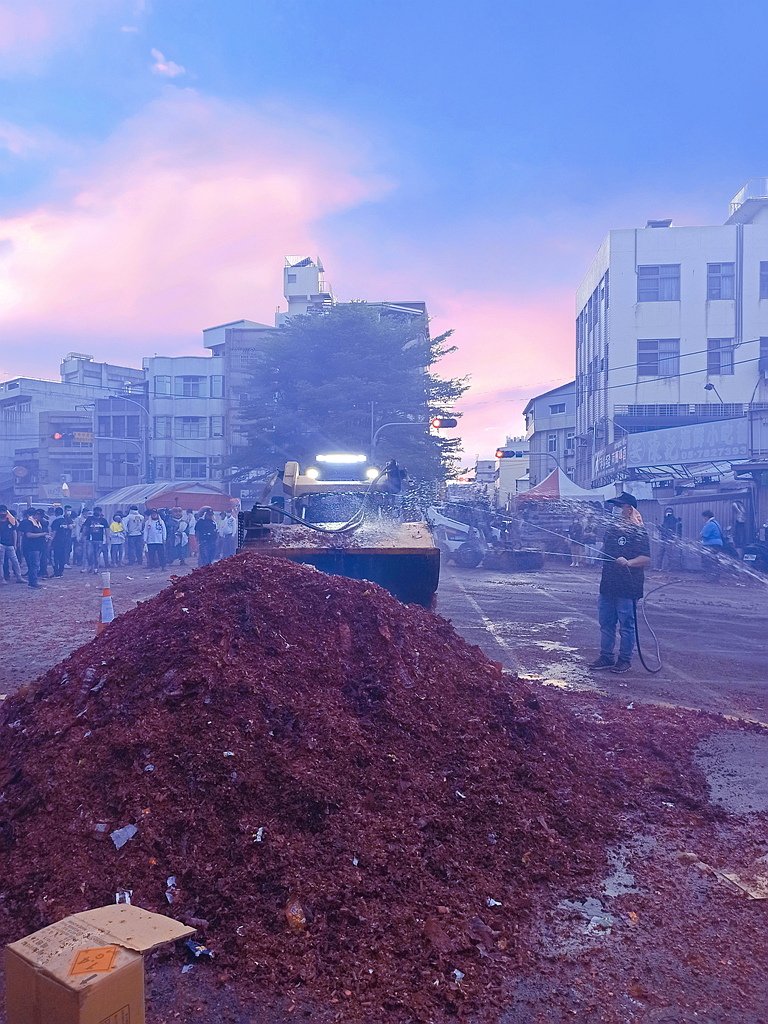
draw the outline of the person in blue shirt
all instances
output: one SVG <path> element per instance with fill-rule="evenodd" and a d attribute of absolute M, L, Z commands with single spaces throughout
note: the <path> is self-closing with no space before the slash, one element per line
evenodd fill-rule
<path fill-rule="evenodd" d="M 703 547 L 702 557 L 702 567 L 706 575 L 707 580 L 714 583 L 719 582 L 720 574 L 720 559 L 724 546 L 724 537 L 723 532 L 712 511 L 706 509 L 702 514 L 704 524 L 700 532 L 700 540 Z"/>

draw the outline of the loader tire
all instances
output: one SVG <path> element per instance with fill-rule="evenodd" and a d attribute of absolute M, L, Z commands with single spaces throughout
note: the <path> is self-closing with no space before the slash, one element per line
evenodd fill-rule
<path fill-rule="evenodd" d="M 473 545 L 464 542 L 456 551 L 454 555 L 454 559 L 457 565 L 463 568 L 474 568 L 480 565 L 483 559 L 483 555 L 482 551 Z"/>

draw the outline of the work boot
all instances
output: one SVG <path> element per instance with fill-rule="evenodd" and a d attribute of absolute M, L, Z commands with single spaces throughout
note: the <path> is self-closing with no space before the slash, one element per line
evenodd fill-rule
<path fill-rule="evenodd" d="M 596 670 L 613 669 L 615 666 L 615 662 L 613 658 L 608 656 L 600 655 L 597 659 L 588 665 L 589 670 Z"/>
<path fill-rule="evenodd" d="M 631 670 L 631 663 L 625 660 L 619 659 L 614 666 L 610 667 L 610 671 L 615 674 L 622 674 L 627 672 Z"/>

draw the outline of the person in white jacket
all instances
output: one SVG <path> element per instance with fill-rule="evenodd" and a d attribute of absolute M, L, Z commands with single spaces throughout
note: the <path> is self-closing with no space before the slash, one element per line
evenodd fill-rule
<path fill-rule="evenodd" d="M 128 565 L 141 565 L 143 559 L 145 518 L 138 510 L 136 505 L 130 507 L 129 512 L 125 520 L 127 549 L 126 551 Z"/>
<path fill-rule="evenodd" d="M 225 558 L 235 554 L 237 547 L 237 520 L 231 512 L 222 512 L 216 525 L 220 540 L 220 549 L 221 557 Z"/>
<path fill-rule="evenodd" d="M 160 517 L 157 509 L 152 509 L 144 525 L 144 540 L 147 546 L 147 562 L 148 568 L 159 568 L 164 570 L 166 566 L 165 551 L 165 545 L 167 533 L 165 524 Z"/>

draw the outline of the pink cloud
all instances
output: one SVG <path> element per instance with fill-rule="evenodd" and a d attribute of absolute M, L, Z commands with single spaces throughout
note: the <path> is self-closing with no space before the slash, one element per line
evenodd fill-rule
<path fill-rule="evenodd" d="M 68 47 L 80 36 L 104 17 L 123 10 L 126 6 L 126 0 L 102 0 L 98 3 L 79 0 L 0 0 L 0 67 L 5 74 L 36 71 L 52 54 Z"/>
<path fill-rule="evenodd" d="M 452 376 L 471 374 L 471 387 L 459 404 L 463 414 L 460 429 L 466 456 L 492 457 L 493 451 L 507 437 L 524 433 L 522 410 L 530 398 L 572 378 L 574 370 L 573 321 L 573 294 L 568 288 L 543 291 L 522 300 L 519 296 L 477 291 L 446 295 L 438 293 L 431 299 L 432 329 L 436 333 L 454 327 L 458 352 L 445 358 L 441 372 Z"/>
<path fill-rule="evenodd" d="M 186 74 L 186 68 L 179 64 L 169 59 L 158 49 L 151 49 L 151 55 L 154 61 L 152 68 L 153 73 L 170 78 L 175 78 Z"/>
<path fill-rule="evenodd" d="M 68 344 L 94 352 L 98 358 L 135 362 L 155 350 L 200 352 L 200 331 L 205 326 L 243 316 L 270 319 L 280 293 L 282 256 L 286 251 L 317 251 L 316 224 L 322 217 L 383 195 L 389 184 L 364 168 L 365 159 L 347 125 L 285 118 L 283 110 L 259 111 L 203 98 L 194 91 L 173 89 L 125 124 L 98 150 L 61 178 L 59 189 L 69 188 L 68 199 L 56 205 L 47 203 L 0 221 L 0 314 L 4 332 L 33 341 L 38 366 L 32 367 L 30 348 L 5 354 L 4 363 L 15 362 L 15 372 L 50 371 Z"/>

